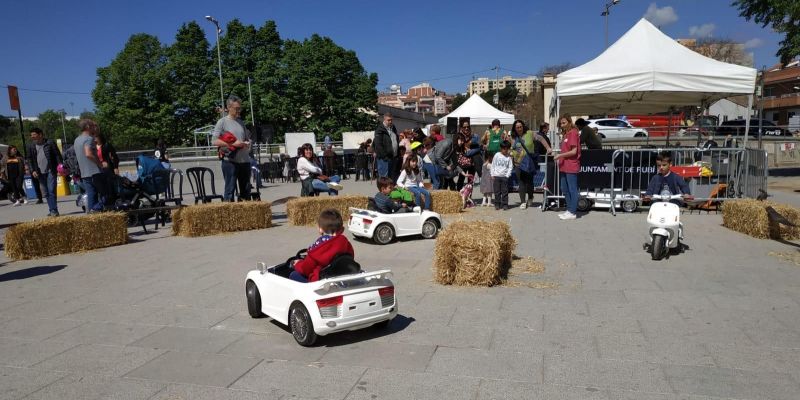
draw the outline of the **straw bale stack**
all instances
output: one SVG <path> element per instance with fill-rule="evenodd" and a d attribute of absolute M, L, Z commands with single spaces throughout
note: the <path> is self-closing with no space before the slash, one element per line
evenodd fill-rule
<path fill-rule="evenodd" d="M 323 210 L 331 208 L 339 211 L 345 221 L 349 219 L 350 214 L 349 207 L 365 209 L 368 207 L 368 197 L 361 195 L 343 195 L 341 196 L 332 196 L 304 197 L 292 199 L 287 202 L 287 217 L 290 224 L 296 226 L 316 226 L 318 217 Z"/>
<path fill-rule="evenodd" d="M 127 216 L 123 213 L 97 213 L 97 214 L 51 218 L 21 223 L 9 228 L 5 237 L 5 252 L 8 257 L 15 260 L 32 259 L 55 255 L 89 250 L 123 244 L 127 243 Z"/>
<path fill-rule="evenodd" d="M 191 206 L 178 209 L 173 215 L 173 233 L 180 236 L 193 237 L 214 235 L 218 234 L 268 228 L 272 226 L 271 204 L 267 202 L 252 201 L 232 203 L 227 202 L 221 203 L 211 203 Z"/>
<path fill-rule="evenodd" d="M 510 227 L 507 223 L 499 221 L 458 221 L 450 224 L 437 236 L 434 259 L 434 278 L 437 283 L 448 285 L 452 284 L 463 286 L 493 286 L 501 283 L 507 276 L 508 271 L 511 266 L 513 251 L 516 246 L 516 242 L 511 233 Z"/>
<path fill-rule="evenodd" d="M 762 239 L 774 239 L 795 240 L 800 238 L 800 228 L 781 224 L 769 218 L 767 207 L 771 207 L 778 213 L 794 224 L 800 226 L 800 210 L 792 206 L 766 201 L 761 201 L 750 199 L 725 201 L 722 207 L 723 221 L 723 226 L 738 232 Z"/>
<path fill-rule="evenodd" d="M 432 203 L 432 211 L 442 214 L 447 214 L 460 213 L 463 208 L 463 200 L 459 192 L 448 190 L 437 190 L 431 191 Z"/>

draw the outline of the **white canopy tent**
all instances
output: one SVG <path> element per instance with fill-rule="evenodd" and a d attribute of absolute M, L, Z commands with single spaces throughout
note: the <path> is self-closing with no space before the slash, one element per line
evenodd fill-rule
<path fill-rule="evenodd" d="M 676 42 L 646 20 L 642 19 L 617 41 L 596 58 L 580 66 L 557 75 L 556 98 L 556 116 L 561 113 L 584 114 L 644 114 L 664 111 L 675 107 L 690 106 L 707 106 L 719 99 L 739 95 L 748 95 L 751 109 L 756 77 L 756 69 L 722 62 L 701 55 Z"/>
<path fill-rule="evenodd" d="M 491 125 L 492 120 L 499 119 L 502 125 L 511 125 L 515 119 L 513 114 L 503 112 L 492 106 L 477 94 L 473 94 L 470 98 L 466 100 L 463 104 L 449 114 L 439 119 L 439 123 L 443 125 L 447 123 L 447 118 L 453 118 L 470 117 L 470 125 Z"/>

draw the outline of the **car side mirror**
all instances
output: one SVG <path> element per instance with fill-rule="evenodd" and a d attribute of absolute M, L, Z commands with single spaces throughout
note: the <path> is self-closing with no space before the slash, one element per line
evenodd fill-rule
<path fill-rule="evenodd" d="M 267 271 L 267 264 L 263 262 L 258 262 L 257 264 L 258 268 L 261 273 L 261 274 L 265 274 Z"/>

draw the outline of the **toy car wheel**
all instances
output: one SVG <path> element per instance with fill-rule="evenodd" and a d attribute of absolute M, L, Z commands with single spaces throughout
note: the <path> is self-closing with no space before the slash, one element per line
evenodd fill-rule
<path fill-rule="evenodd" d="M 638 207 L 638 203 L 636 201 L 632 200 L 627 200 L 622 202 L 621 206 L 624 212 L 629 213 L 636 211 Z"/>
<path fill-rule="evenodd" d="M 261 310 L 261 299 L 259 291 L 257 285 L 251 280 L 246 281 L 246 293 L 248 309 L 249 315 L 253 318 L 262 318 L 264 315 Z"/>
<path fill-rule="evenodd" d="M 654 235 L 651 247 L 651 256 L 652 260 L 659 260 L 666 255 L 666 237 L 659 235 Z"/>
<path fill-rule="evenodd" d="M 432 239 L 436 237 L 439 229 L 439 225 L 437 221 L 431 218 L 431 219 L 426 220 L 422 226 L 421 233 L 422 237 L 426 239 Z"/>
<path fill-rule="evenodd" d="M 577 209 L 578 211 L 585 212 L 590 210 L 592 206 L 592 202 L 589 199 L 582 197 L 578 199 Z"/>
<path fill-rule="evenodd" d="M 317 338 L 310 315 L 304 305 L 299 302 L 295 302 L 291 307 L 289 313 L 289 327 L 296 342 L 302 346 L 309 346 L 313 345 Z"/>
<path fill-rule="evenodd" d="M 394 238 L 394 231 L 390 224 L 385 223 L 378 226 L 375 230 L 373 236 L 374 241 L 379 244 L 384 245 L 390 243 Z"/>

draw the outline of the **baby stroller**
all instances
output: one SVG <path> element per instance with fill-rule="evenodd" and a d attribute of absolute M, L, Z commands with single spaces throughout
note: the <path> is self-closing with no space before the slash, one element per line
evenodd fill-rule
<path fill-rule="evenodd" d="M 474 174 L 465 174 L 466 182 L 460 191 L 461 196 L 463 200 L 463 208 L 469 208 L 476 207 L 472 199 L 473 190 L 474 182 Z"/>
<path fill-rule="evenodd" d="M 169 216 L 169 212 L 165 210 L 146 212 L 147 208 L 158 208 L 166 206 L 165 199 L 161 196 L 166 193 L 169 182 L 169 172 L 157 158 L 141 155 L 136 158 L 138 177 L 135 182 L 125 177 L 116 177 L 116 188 L 118 197 L 113 209 L 118 211 L 142 210 L 135 212 L 128 213 L 128 219 L 129 225 L 140 225 L 144 228 L 145 221 L 155 217 L 164 224 Z"/>

